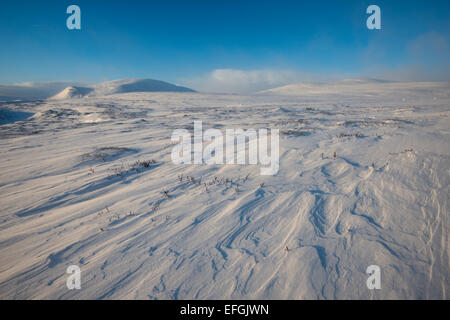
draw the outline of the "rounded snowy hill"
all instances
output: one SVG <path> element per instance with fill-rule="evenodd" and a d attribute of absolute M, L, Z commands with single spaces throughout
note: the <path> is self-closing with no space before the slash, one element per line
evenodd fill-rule
<path fill-rule="evenodd" d="M 325 83 L 296 83 L 263 91 L 260 93 L 293 96 L 319 96 L 317 95 L 340 96 L 377 97 L 397 97 L 401 96 L 416 97 L 421 97 L 424 95 L 429 95 L 442 98 L 446 98 L 450 97 L 450 84 L 445 82 L 398 82 L 373 79 L 345 79 L 340 81 Z"/>
<path fill-rule="evenodd" d="M 91 87 L 79 87 L 71 86 L 66 88 L 61 92 L 50 98 L 52 100 L 57 100 L 79 98 L 87 96 L 102 96 L 122 93 L 145 92 L 194 92 L 196 91 L 186 87 L 176 85 L 159 80 L 147 79 L 125 79 L 121 80 L 116 80 L 97 84 Z"/>
<path fill-rule="evenodd" d="M 119 93 L 142 92 L 195 92 L 194 90 L 185 87 L 179 86 L 169 83 L 163 81 L 150 79 L 124 79 L 122 80 L 118 80 L 101 83 L 93 87 L 95 95 L 107 95 Z"/>
<path fill-rule="evenodd" d="M 54 96 L 49 99 L 54 100 L 60 100 L 77 98 L 81 98 L 92 92 L 93 90 L 92 88 L 84 87 L 69 86 Z"/>

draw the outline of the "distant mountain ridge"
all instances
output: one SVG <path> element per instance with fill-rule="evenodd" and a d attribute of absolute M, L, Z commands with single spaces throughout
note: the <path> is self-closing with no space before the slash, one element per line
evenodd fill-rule
<path fill-rule="evenodd" d="M 81 98 L 87 95 L 93 91 L 95 89 L 87 87 L 69 86 L 54 96 L 49 99 L 54 100 L 70 99 L 75 98 Z"/>
<path fill-rule="evenodd" d="M 158 80 L 148 79 L 125 79 L 121 80 L 117 80 L 105 82 L 88 87 L 69 86 L 57 94 L 48 99 L 55 100 L 81 98 L 85 96 L 101 96 L 121 93 L 144 92 L 195 92 L 195 90 L 185 87 Z"/>
<path fill-rule="evenodd" d="M 357 79 L 345 79 L 333 82 L 323 83 L 296 83 L 266 90 L 259 92 L 262 94 L 269 94 L 295 96 L 333 95 L 340 96 L 364 96 L 371 97 L 385 95 L 395 95 L 426 94 L 441 96 L 449 96 L 450 84 L 445 82 L 401 82 L 373 79 L 355 78 Z"/>

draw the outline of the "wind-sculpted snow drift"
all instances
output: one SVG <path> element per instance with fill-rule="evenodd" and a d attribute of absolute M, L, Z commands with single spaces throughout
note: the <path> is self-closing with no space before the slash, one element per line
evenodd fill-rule
<path fill-rule="evenodd" d="M 180 93 L 128 93 L 105 95 L 124 86 L 116 84 L 92 91 L 105 93 L 101 96 L 87 94 L 84 98 L 8 104 L 5 109 L 33 113 L 32 117 L 0 126 L 1 144 L 0 177 L 0 298 L 122 299 L 269 299 L 449 299 L 449 224 L 450 110 L 448 86 L 432 92 L 416 88 L 409 93 L 380 93 L 375 96 L 319 94 L 303 97 L 273 94 L 247 96 Z M 171 134 L 178 129 L 193 130 L 194 120 L 202 120 L 204 130 L 211 128 L 279 128 L 279 170 L 275 176 L 260 176 L 258 165 L 173 164 Z M 368 290 L 366 269 L 375 264 L 381 269 L 381 290 Z M 80 266 L 81 290 L 68 290 L 66 269 L 72 265 Z"/>

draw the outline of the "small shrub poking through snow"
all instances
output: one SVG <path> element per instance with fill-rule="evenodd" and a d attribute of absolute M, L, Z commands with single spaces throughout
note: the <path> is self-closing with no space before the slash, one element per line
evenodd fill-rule
<path fill-rule="evenodd" d="M 357 132 L 358 133 L 351 133 L 347 134 L 345 133 L 341 133 L 337 136 L 338 138 L 351 137 L 363 137 L 365 136 L 361 133 Z"/>
<path fill-rule="evenodd" d="M 139 161 L 136 161 L 134 166 L 137 167 L 149 168 L 152 164 L 156 164 L 156 161 L 155 160 L 143 161 L 137 160 Z"/>
<path fill-rule="evenodd" d="M 102 160 L 104 163 L 108 160 L 113 160 L 113 159 L 121 156 L 127 153 L 134 152 L 135 152 L 135 150 L 128 148 L 124 147 L 106 146 L 108 147 L 103 147 L 97 148 L 93 151 L 88 153 L 83 154 L 81 157 L 82 161 L 95 161 Z"/>

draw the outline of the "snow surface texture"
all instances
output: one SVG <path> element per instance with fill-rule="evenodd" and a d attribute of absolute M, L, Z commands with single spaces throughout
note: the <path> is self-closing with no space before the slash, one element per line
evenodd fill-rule
<path fill-rule="evenodd" d="M 6 104 L 3 109 L 32 113 L 29 118 L 0 126 L 0 299 L 69 299 L 255 299 L 449 299 L 449 227 L 450 109 L 448 83 L 430 93 L 427 85 L 411 84 L 406 91 L 382 92 L 373 96 L 355 93 L 332 96 L 330 87 L 323 87 L 327 94 L 297 96 L 270 94 L 247 96 L 188 93 L 126 93 L 69 100 L 55 100 Z M 276 176 L 260 176 L 258 165 L 176 165 L 171 162 L 171 131 L 182 128 L 192 130 L 193 120 L 202 120 L 204 128 L 280 128 L 280 170 Z M 366 269 L 370 264 L 381 267 L 381 290 L 368 290 Z M 66 268 L 73 264 L 81 267 L 81 290 L 68 290 Z"/>

